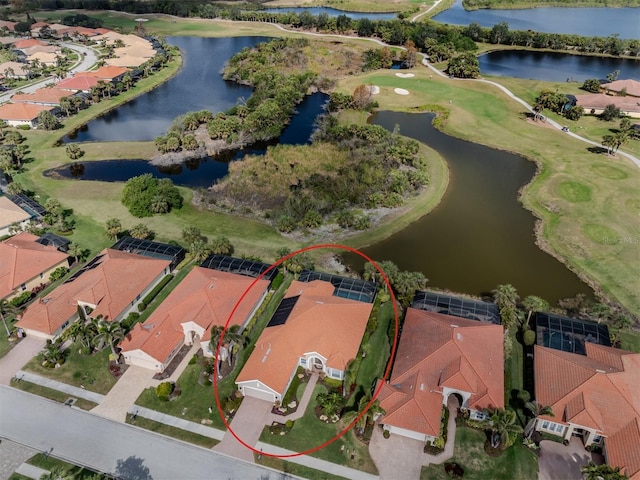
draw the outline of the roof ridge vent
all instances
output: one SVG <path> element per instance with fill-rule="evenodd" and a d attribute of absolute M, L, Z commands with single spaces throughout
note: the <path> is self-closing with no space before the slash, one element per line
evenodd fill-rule
<path fill-rule="evenodd" d="M 595 371 L 598 373 L 606 374 L 606 371 L 601 369 L 596 369 Z"/>

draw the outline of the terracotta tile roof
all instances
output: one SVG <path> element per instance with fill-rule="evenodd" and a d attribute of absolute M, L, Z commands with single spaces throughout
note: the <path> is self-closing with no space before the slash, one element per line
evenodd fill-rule
<path fill-rule="evenodd" d="M 7 103 L 7 104 L 0 106 L 0 119 L 8 121 L 13 120 L 18 121 L 20 120 L 25 121 L 31 121 L 37 118 L 38 114 L 43 111 L 48 111 L 52 110 L 52 106 L 23 103 Z"/>
<path fill-rule="evenodd" d="M 50 24 L 46 22 L 36 22 L 32 24 L 31 25 L 31 30 L 40 28 L 45 26 L 49 26 Z"/>
<path fill-rule="evenodd" d="M 170 263 L 169 261 L 156 259 L 110 249 L 105 249 L 98 254 L 91 267 L 86 269 L 72 281 L 65 282 L 39 301 L 32 304 L 24 311 L 17 325 L 21 327 L 53 335 L 56 330 L 76 313 L 78 301 L 96 305 L 92 313 L 93 317 L 101 316 L 111 320 L 119 316 L 162 272 Z"/>
<path fill-rule="evenodd" d="M 104 28 L 95 28 L 94 30 L 99 34 L 101 35 L 106 34 L 110 32 L 111 32 L 111 30 Z"/>
<path fill-rule="evenodd" d="M 86 76 L 93 77 L 104 80 L 111 80 L 119 76 L 124 74 L 130 70 L 127 68 L 115 66 L 103 66 L 95 71 L 91 71 L 81 72 L 77 73 L 76 76 Z"/>
<path fill-rule="evenodd" d="M 67 90 L 74 91 L 89 91 L 90 89 L 98 84 L 98 79 L 92 76 L 76 75 L 76 76 L 62 80 L 58 84 L 54 86 L 54 88 Z"/>
<path fill-rule="evenodd" d="M 628 95 L 636 97 L 640 97 L 640 81 L 635 80 L 631 79 L 623 79 L 621 80 L 617 80 L 613 82 L 602 84 L 601 88 L 610 90 L 615 92 L 619 92 L 624 89 Z"/>
<path fill-rule="evenodd" d="M 10 69 L 13 70 L 15 76 L 26 76 L 26 72 L 24 68 L 25 64 L 23 63 L 10 61 L 0 64 L 0 73 L 6 76 L 6 71 Z"/>
<path fill-rule="evenodd" d="M 214 325 L 224 326 L 237 302 L 253 282 L 253 278 L 226 272 L 196 266 L 169 295 L 144 323 L 144 327 L 131 332 L 121 344 L 122 351 L 141 350 L 163 364 L 168 356 L 182 341 L 184 337 L 182 323 L 193 321 L 206 331 L 200 341 L 208 341 L 211 336 L 211 330 Z M 231 319 L 230 325 L 242 324 L 261 298 L 269 282 L 261 279 L 249 291 Z"/>
<path fill-rule="evenodd" d="M 502 326 L 489 324 L 416 309 L 408 308 L 390 382 L 382 387 L 380 395 L 381 405 L 387 412 L 383 418 L 382 423 L 434 436 L 438 436 L 443 400 L 443 387 L 470 392 L 469 407 L 478 410 L 488 407 L 504 407 L 504 386 L 503 373 L 504 363 Z"/>
<path fill-rule="evenodd" d="M 34 45 L 34 46 L 22 49 L 24 53 L 28 56 L 32 55 L 36 53 L 57 53 L 61 52 L 61 48 L 53 45 Z"/>
<path fill-rule="evenodd" d="M 0 243 L 0 298 L 6 297 L 22 284 L 31 280 L 67 259 L 68 255 L 51 246 L 45 246 L 36 242 L 39 237 L 26 232 L 22 232 Z M 46 283 L 49 279 L 44 279 L 42 283 Z"/>
<path fill-rule="evenodd" d="M 624 111 L 633 112 L 640 112 L 640 99 L 629 96 L 625 97 L 621 96 L 613 96 L 600 93 L 589 93 L 591 94 L 576 95 L 577 104 L 583 107 L 587 111 L 592 108 L 597 109 L 603 109 L 608 105 L 612 104 Z"/>
<path fill-rule="evenodd" d="M 29 219 L 30 215 L 17 205 L 5 196 L 0 196 L 0 229 Z"/>
<path fill-rule="evenodd" d="M 609 463 L 617 466 L 624 465 L 624 473 L 632 480 L 640 480 L 640 418 L 636 417 L 614 434 L 606 438 L 606 447 Z"/>
<path fill-rule="evenodd" d="M 23 39 L 25 40 L 21 40 L 14 43 L 14 47 L 18 49 L 28 48 L 31 47 L 38 45 L 43 46 L 48 45 L 47 43 L 37 39 Z"/>
<path fill-rule="evenodd" d="M 31 62 L 38 60 L 41 64 L 45 64 L 52 65 L 56 64 L 58 55 L 52 52 L 34 52 L 36 53 L 26 55 L 30 63 Z"/>
<path fill-rule="evenodd" d="M 22 102 L 23 103 L 43 103 L 59 105 L 61 99 L 71 95 L 70 91 L 54 88 L 40 88 L 32 93 L 24 94 L 16 94 L 11 98 L 11 102 L 16 103 Z"/>
<path fill-rule="evenodd" d="M 547 418 L 552 421 L 565 423 L 569 422 L 596 430 L 606 437 L 605 441 L 610 464 L 626 468 L 627 474 L 640 476 L 640 441 L 629 441 L 631 437 L 640 438 L 637 427 L 640 416 L 640 354 L 589 343 L 586 343 L 586 356 L 559 351 L 536 345 L 534 349 L 536 398 L 539 403 L 551 406 L 556 416 Z M 615 453 L 611 456 L 610 449 Z"/>
<path fill-rule="evenodd" d="M 8 21 L 0 20 L 0 29 L 4 27 L 6 27 L 8 30 L 13 31 L 15 26 L 17 22 L 12 22 Z"/>
<path fill-rule="evenodd" d="M 100 34 L 94 29 L 80 26 L 64 26 L 64 28 L 57 28 L 56 31 L 58 35 L 64 36 L 65 34 L 70 35 L 86 35 L 89 37 L 94 37 Z"/>
<path fill-rule="evenodd" d="M 356 356 L 372 309 L 372 304 L 333 296 L 334 288 L 329 282 L 317 280 L 309 283 L 294 281 L 287 291 L 285 298 L 299 297 L 285 323 L 265 328 L 257 342 L 254 350 L 235 382 L 258 380 L 272 389 L 282 394 L 298 363 L 300 357 L 307 353 L 316 352 L 327 359 L 326 363 L 328 367 L 340 370 L 344 370 L 348 362 Z"/>

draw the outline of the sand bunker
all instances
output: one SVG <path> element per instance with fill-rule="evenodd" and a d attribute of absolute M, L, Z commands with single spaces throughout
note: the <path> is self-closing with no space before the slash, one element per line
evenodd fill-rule
<path fill-rule="evenodd" d="M 376 95 L 380 93 L 380 89 L 379 86 L 374 85 L 370 85 L 368 86 L 367 86 L 369 93 L 373 95 Z"/>
<path fill-rule="evenodd" d="M 395 88 L 394 91 L 396 94 L 401 95 L 409 95 L 409 91 L 405 89 L 399 88 Z"/>
<path fill-rule="evenodd" d="M 415 76 L 413 73 L 397 73 L 395 74 L 397 77 L 404 78 L 411 78 Z"/>

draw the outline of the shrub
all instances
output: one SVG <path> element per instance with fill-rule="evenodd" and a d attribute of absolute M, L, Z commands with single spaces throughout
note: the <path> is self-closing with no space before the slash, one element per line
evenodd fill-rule
<path fill-rule="evenodd" d="M 57 268 L 50 274 L 49 279 L 50 282 L 54 282 L 62 278 L 67 274 L 69 270 L 67 267 L 62 266 Z"/>
<path fill-rule="evenodd" d="M 523 341 L 526 346 L 531 346 L 535 343 L 536 335 L 534 330 L 526 330 L 523 334 Z"/>
<path fill-rule="evenodd" d="M 136 312 L 130 312 L 127 317 L 120 322 L 122 327 L 129 332 L 138 321 L 140 317 L 140 314 Z"/>
<path fill-rule="evenodd" d="M 164 287 L 173 279 L 173 275 L 169 274 L 164 277 L 152 290 L 147 296 L 145 296 L 142 302 L 147 306 L 148 306 Z"/>
<path fill-rule="evenodd" d="M 271 287 L 273 290 L 277 290 L 280 286 L 284 280 L 284 276 L 282 272 L 279 272 L 275 277 L 272 282 Z"/>
<path fill-rule="evenodd" d="M 434 440 L 433 445 L 434 447 L 439 449 L 443 449 L 445 445 L 445 440 L 443 437 L 439 437 Z"/>
<path fill-rule="evenodd" d="M 156 396 L 162 400 L 168 401 L 170 396 L 173 391 L 173 384 L 170 382 L 161 382 L 156 388 Z"/>
<path fill-rule="evenodd" d="M 386 440 L 387 439 L 390 437 L 390 432 L 388 430 L 384 430 L 383 432 L 383 436 Z"/>
<path fill-rule="evenodd" d="M 32 296 L 32 292 L 28 291 L 26 291 L 21 294 L 11 299 L 10 302 L 11 305 L 17 307 L 21 306 L 26 303 L 30 300 Z"/>
<path fill-rule="evenodd" d="M 142 311 L 146 310 L 147 306 L 144 302 L 144 301 L 139 303 L 137 309 L 138 307 L 139 312 L 144 312 Z"/>
<path fill-rule="evenodd" d="M 190 360 L 189 359 L 188 365 L 194 365 L 196 363 L 197 359 L 197 355 L 195 353 Z"/>
<path fill-rule="evenodd" d="M 287 420 L 285 424 L 286 428 L 290 430 L 293 426 L 294 423 L 293 420 Z"/>

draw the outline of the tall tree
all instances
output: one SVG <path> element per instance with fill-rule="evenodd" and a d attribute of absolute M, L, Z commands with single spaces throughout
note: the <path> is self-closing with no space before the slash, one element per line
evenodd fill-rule
<path fill-rule="evenodd" d="M 549 307 L 549 303 L 545 300 L 540 297 L 534 295 L 530 295 L 524 298 L 522 303 L 523 307 L 528 311 L 525 323 L 525 327 L 529 328 L 528 327 L 531 316 L 533 312 L 539 312 L 547 310 Z"/>
<path fill-rule="evenodd" d="M 504 449 L 511 445 L 511 436 L 522 432 L 524 430 L 516 423 L 517 419 L 516 412 L 509 408 L 505 409 L 499 408 L 494 409 L 485 409 L 483 412 L 489 416 L 483 421 L 491 431 L 491 447 Z"/>
<path fill-rule="evenodd" d="M 519 297 L 516 288 L 510 284 L 504 284 L 502 285 L 498 285 L 493 291 L 494 301 L 498 306 L 502 320 L 502 324 L 504 325 L 505 329 L 509 329 L 516 325 L 517 321 L 517 314 L 516 307 Z"/>
<path fill-rule="evenodd" d="M 532 417 L 527 424 L 524 430 L 525 436 L 530 437 L 533 432 L 533 428 L 538 417 L 544 415 L 553 417 L 555 416 L 552 410 L 552 406 L 545 406 L 540 404 L 534 400 L 525 403 L 525 407 L 532 415 Z"/>
<path fill-rule="evenodd" d="M 111 218 L 107 220 L 105 228 L 107 235 L 115 241 L 117 241 L 120 233 L 122 233 L 123 229 L 122 225 L 120 220 L 116 218 Z"/>
<path fill-rule="evenodd" d="M 118 354 L 115 348 L 115 345 L 124 339 L 124 331 L 119 322 L 100 319 L 97 325 L 97 333 L 95 337 L 95 341 L 98 346 L 107 345 L 110 347 L 115 363 L 119 363 L 118 358 Z"/>

